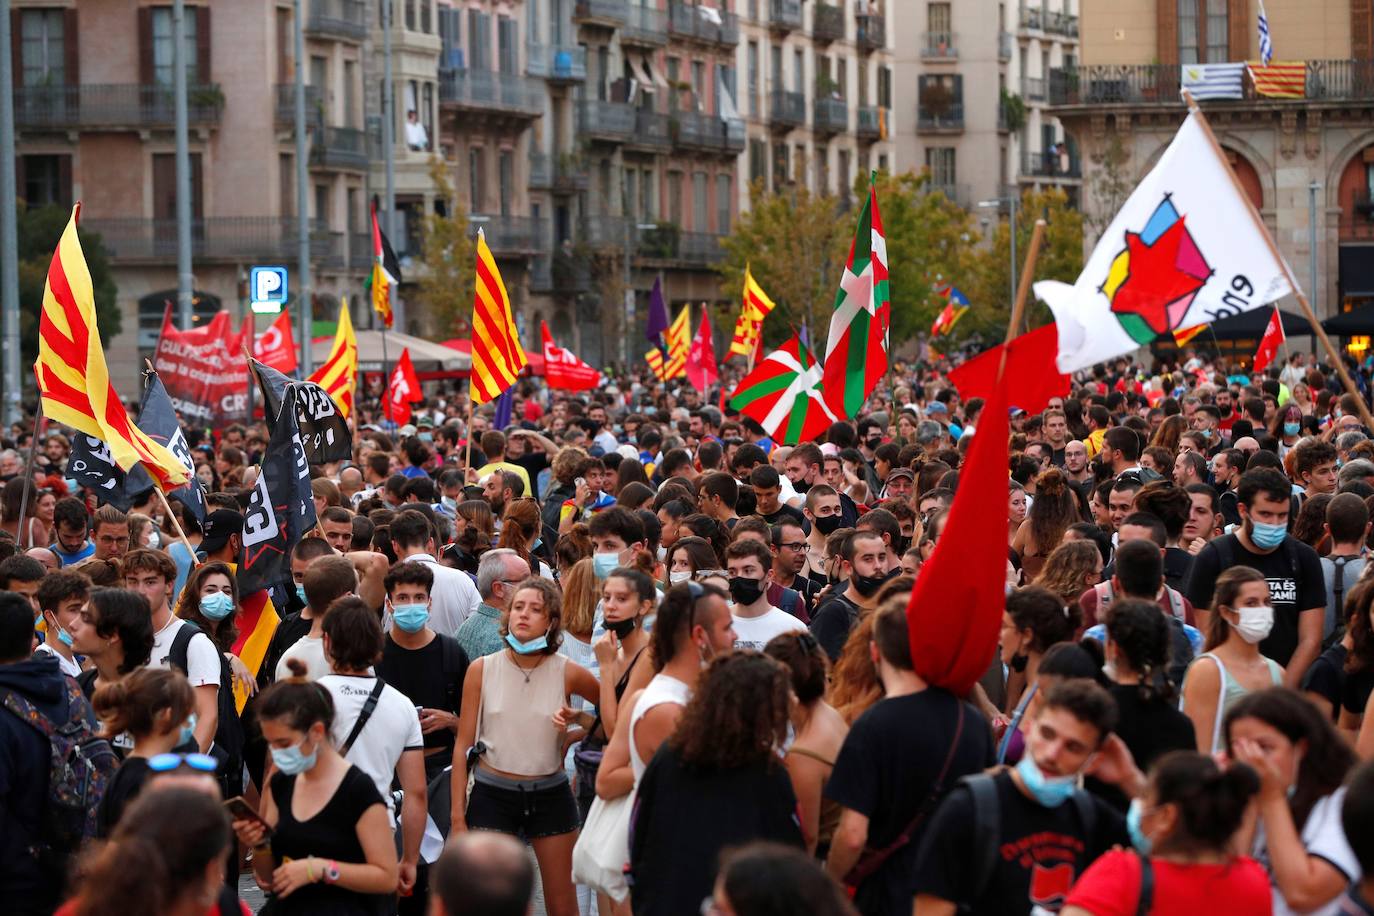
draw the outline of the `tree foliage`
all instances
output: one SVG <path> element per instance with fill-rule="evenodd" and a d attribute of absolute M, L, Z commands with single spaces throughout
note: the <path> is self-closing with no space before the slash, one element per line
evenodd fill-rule
<path fill-rule="evenodd" d="M 21 345 L 24 365 L 31 365 L 37 357 L 39 315 L 42 307 L 43 293 L 51 260 L 70 217 L 70 210 L 54 205 L 30 209 L 21 201 L 17 213 Z M 97 322 L 102 341 L 108 343 L 122 331 L 122 315 L 117 302 L 118 291 L 111 272 L 108 253 L 99 234 L 88 232 L 78 226 L 78 235 L 92 283 Z"/>
<path fill-rule="evenodd" d="M 430 157 L 430 175 L 437 199 L 445 203 L 446 214 L 432 213 L 425 216 L 421 260 L 417 289 L 410 297 L 432 324 L 430 332 L 438 337 L 457 332 L 460 321 L 471 313 L 474 293 L 474 271 L 475 243 L 469 237 L 469 224 L 466 213 L 462 211 L 449 179 L 447 165 L 439 157 Z"/>

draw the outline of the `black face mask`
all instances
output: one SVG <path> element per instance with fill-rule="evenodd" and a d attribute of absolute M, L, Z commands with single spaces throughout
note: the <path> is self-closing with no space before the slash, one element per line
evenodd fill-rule
<path fill-rule="evenodd" d="M 880 446 L 882 442 L 881 437 L 874 437 L 866 440 L 866 445 L 870 450 L 874 450 Z"/>
<path fill-rule="evenodd" d="M 738 605 L 749 605 L 759 600 L 764 591 L 764 583 L 760 580 L 739 576 L 729 578 L 729 592 L 734 603 Z"/>
<path fill-rule="evenodd" d="M 627 618 L 627 619 L 616 621 L 604 621 L 605 629 L 613 633 L 618 640 L 623 640 L 635 629 L 636 623 L 636 618 Z"/>
<path fill-rule="evenodd" d="M 821 517 L 814 519 L 813 524 L 820 533 L 827 536 L 840 528 L 842 524 L 842 517 L 838 513 L 833 515 Z"/>
<path fill-rule="evenodd" d="M 899 535 L 894 542 L 894 550 L 899 557 L 904 554 L 909 549 L 911 541 L 911 536 Z"/>
<path fill-rule="evenodd" d="M 856 571 L 851 577 L 850 581 L 857 593 L 864 598 L 871 597 L 887 581 L 897 574 L 897 570 L 872 576 L 859 575 Z"/>
<path fill-rule="evenodd" d="M 793 484 L 794 491 L 800 494 L 807 492 L 811 488 L 811 484 L 807 483 L 803 480 Z"/>

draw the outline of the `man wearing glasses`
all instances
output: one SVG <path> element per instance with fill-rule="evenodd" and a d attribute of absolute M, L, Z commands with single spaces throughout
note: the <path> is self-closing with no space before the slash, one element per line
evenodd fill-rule
<path fill-rule="evenodd" d="M 771 530 L 771 544 L 773 556 L 773 582 L 780 587 L 794 590 L 800 594 L 808 614 L 814 607 L 815 597 L 822 587 L 805 573 L 808 567 L 807 554 L 808 540 L 801 524 L 792 518 L 780 518 Z"/>

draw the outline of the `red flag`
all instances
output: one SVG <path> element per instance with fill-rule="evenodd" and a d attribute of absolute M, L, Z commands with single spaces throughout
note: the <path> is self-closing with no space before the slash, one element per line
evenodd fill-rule
<path fill-rule="evenodd" d="M 1277 354 L 1279 348 L 1286 340 L 1278 308 L 1275 307 L 1272 313 L 1254 359 L 1253 372 L 1262 372 L 1272 361 Z"/>
<path fill-rule="evenodd" d="M 1006 528 L 1008 513 L 1006 492 L 1009 428 L 1006 390 L 1010 382 L 989 389 L 987 403 L 965 462 L 948 520 L 934 551 L 917 580 L 906 611 L 914 670 L 927 682 L 963 697 L 986 671 L 996 649 L 1005 601 L 1004 583 L 1007 560 Z"/>
<path fill-rule="evenodd" d="M 423 399 L 419 381 L 415 372 L 407 347 L 402 353 L 388 381 L 388 397 L 385 403 L 385 412 L 390 419 L 399 425 L 405 425 L 411 421 L 411 404 Z"/>
<path fill-rule="evenodd" d="M 1038 413 L 1046 407 L 1050 398 L 1067 396 L 1070 388 L 1070 376 L 1059 373 L 1057 368 L 1058 340 L 1056 325 L 1050 324 L 1017 337 L 1007 345 L 999 345 L 966 362 L 949 373 L 949 379 L 963 398 L 982 397 L 989 401 L 998 385 L 997 378 L 1003 352 L 1008 353 L 1003 379 L 1014 380 L 1014 393 L 1007 396 L 1008 406 L 1016 406 L 1030 413 Z"/>
<path fill-rule="evenodd" d="M 253 348 L 253 357 L 262 363 L 285 374 L 294 373 L 298 367 L 295 345 L 290 317 L 286 311 L 282 311 L 268 328 L 254 339 Z"/>
<path fill-rule="evenodd" d="M 541 331 L 546 380 L 550 388 L 569 390 L 590 390 L 599 387 L 601 380 L 600 372 L 584 362 L 569 350 L 557 346 L 554 342 L 546 322 L 541 321 Z"/>
<path fill-rule="evenodd" d="M 711 326 L 705 309 L 703 309 L 702 319 L 696 335 L 693 340 L 687 357 L 686 372 L 689 382 L 705 395 L 707 390 L 718 378 L 717 361 L 714 352 Z"/>

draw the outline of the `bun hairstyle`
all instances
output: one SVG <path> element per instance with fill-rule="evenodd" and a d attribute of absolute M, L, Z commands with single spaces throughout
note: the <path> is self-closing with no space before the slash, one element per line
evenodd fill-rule
<path fill-rule="evenodd" d="M 788 669 L 792 688 L 800 704 L 807 707 L 823 697 L 828 685 L 828 658 L 816 639 L 808 630 L 778 635 L 770 640 L 764 648 L 764 653 L 780 662 Z"/>
<path fill-rule="evenodd" d="M 1040 678 L 1047 675 L 1065 679 L 1087 679 L 1105 687 L 1108 683 L 1102 671 L 1104 660 L 1102 647 L 1096 640 L 1086 638 L 1078 643 L 1064 641 L 1052 645 L 1044 652 L 1038 671 Z"/>
<path fill-rule="evenodd" d="M 331 730 L 335 712 L 333 701 L 327 689 L 307 679 L 307 666 L 302 659 L 290 658 L 285 661 L 292 675 L 268 687 L 260 696 L 257 705 L 258 719 L 263 720 L 279 720 L 294 731 L 306 732 L 317 722 L 324 723 L 326 734 Z"/>
<path fill-rule="evenodd" d="M 1128 599 L 1112 603 L 1107 610 L 1105 623 L 1109 637 L 1132 671 L 1142 676 L 1139 688 L 1142 699 L 1150 699 L 1158 692 L 1167 700 L 1174 694 L 1173 686 L 1165 676 L 1163 691 L 1156 691 L 1154 675 L 1167 670 L 1170 648 L 1170 624 L 1157 603 L 1138 599 Z"/>
<path fill-rule="evenodd" d="M 1170 849 L 1224 851 L 1241 825 L 1248 803 L 1260 789 L 1260 779 L 1253 769 L 1243 763 L 1234 763 L 1223 769 L 1209 756 L 1192 751 L 1173 751 L 1162 756 L 1151 769 L 1150 780 L 1156 804 L 1177 804 L 1180 828 L 1163 845 Z"/>
<path fill-rule="evenodd" d="M 1036 478 L 1035 482 L 1037 499 L 1044 497 L 1057 497 L 1067 491 L 1067 480 L 1062 471 L 1055 467 L 1050 467 L 1041 472 Z"/>
<path fill-rule="evenodd" d="M 146 737 L 158 733 L 158 718 L 163 710 L 170 710 L 169 727 L 179 727 L 195 709 L 195 695 L 185 675 L 173 669 L 140 668 L 120 680 L 102 687 L 95 693 L 92 704 L 106 737 L 110 738 L 126 731 L 136 738 Z"/>
<path fill-rule="evenodd" d="M 640 601 L 655 601 L 657 597 L 656 587 L 651 576 L 636 565 L 632 567 L 616 567 L 607 578 L 615 578 L 623 580 L 629 584 L 636 593 Z M 646 551 L 639 551 L 636 560 L 641 555 L 645 555 Z"/>

